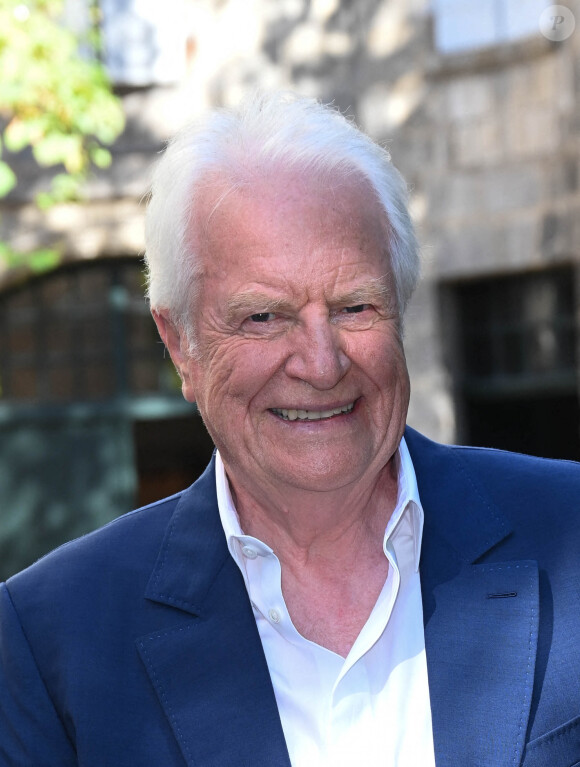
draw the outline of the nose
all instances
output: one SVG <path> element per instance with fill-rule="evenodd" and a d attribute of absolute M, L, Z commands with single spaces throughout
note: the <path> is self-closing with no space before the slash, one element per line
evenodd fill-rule
<path fill-rule="evenodd" d="M 350 368 L 351 362 L 346 352 L 340 330 L 333 326 L 327 317 L 321 317 L 293 329 L 291 343 L 291 350 L 286 362 L 285 371 L 288 376 L 305 381 L 318 390 L 330 390 L 344 377 Z"/>

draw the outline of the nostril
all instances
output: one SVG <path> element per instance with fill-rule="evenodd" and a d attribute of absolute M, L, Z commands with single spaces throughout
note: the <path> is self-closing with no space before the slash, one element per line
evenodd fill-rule
<path fill-rule="evenodd" d="M 329 323 L 328 318 L 316 318 L 296 328 L 292 335 L 292 346 L 285 368 L 287 375 L 303 380 L 316 388 L 326 390 L 335 386 L 342 378 L 350 367 L 350 360 L 342 347 L 342 339 L 338 330 Z"/>

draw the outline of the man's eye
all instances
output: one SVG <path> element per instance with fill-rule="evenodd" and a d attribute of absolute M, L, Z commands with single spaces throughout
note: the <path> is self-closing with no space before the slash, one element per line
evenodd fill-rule
<path fill-rule="evenodd" d="M 250 321 L 257 323 L 264 323 L 272 320 L 275 316 L 275 314 L 271 312 L 264 312 L 260 313 L 257 313 L 250 315 Z"/>
<path fill-rule="evenodd" d="M 344 308 L 345 313 L 353 314 L 356 313 L 360 313 L 370 308 L 370 304 L 358 304 L 360 305 L 349 306 Z"/>

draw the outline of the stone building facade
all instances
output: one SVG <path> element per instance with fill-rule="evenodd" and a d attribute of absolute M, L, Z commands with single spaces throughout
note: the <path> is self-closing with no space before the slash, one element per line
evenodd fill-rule
<path fill-rule="evenodd" d="M 125 106 L 128 127 L 113 149 L 113 167 L 88 183 L 83 206 L 60 206 L 41 214 L 29 201 L 44 179 L 22 158 L 21 184 L 1 209 L 0 235 L 21 250 L 57 243 L 67 262 L 84 263 L 103 258 L 138 258 L 143 250 L 142 217 L 151 163 L 167 138 L 186 120 L 212 106 L 234 104 L 249 87 L 288 88 L 337 104 L 377 140 L 388 145 L 394 161 L 410 184 L 412 210 L 423 252 L 423 280 L 409 308 L 405 327 L 407 353 L 413 388 L 409 422 L 437 440 L 488 443 L 535 453 L 580 458 L 580 411 L 578 405 L 578 264 L 580 260 L 580 43 L 580 1 L 569 0 L 554 6 L 544 0 L 195 0 L 167 0 L 163 3 L 102 0 L 107 61 Z M 4 273 L 0 279 L 8 292 L 22 276 Z M 3 397 L 0 406 L 14 413 L 14 403 Z"/>

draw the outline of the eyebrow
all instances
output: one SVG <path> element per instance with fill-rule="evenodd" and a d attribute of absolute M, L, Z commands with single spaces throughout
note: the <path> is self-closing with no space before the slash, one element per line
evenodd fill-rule
<path fill-rule="evenodd" d="M 367 303 L 386 307 L 390 307 L 393 297 L 393 293 L 387 282 L 387 277 L 380 277 L 368 280 L 350 290 L 346 291 L 345 293 L 334 296 L 331 303 L 334 305 L 349 306 Z"/>
<path fill-rule="evenodd" d="M 238 293 L 230 297 L 226 305 L 226 320 L 231 321 L 244 312 L 264 312 L 291 311 L 294 307 L 293 303 L 284 298 L 277 298 L 259 291 L 248 290 Z M 350 306 L 367 303 L 390 308 L 394 294 L 386 282 L 386 277 L 371 278 L 352 289 L 336 295 L 329 302 L 331 306 Z"/>
<path fill-rule="evenodd" d="M 275 312 L 283 309 L 288 310 L 292 307 L 289 302 L 282 298 L 276 298 L 258 291 L 245 291 L 231 296 L 226 305 L 226 317 L 227 321 L 233 320 L 241 313 L 250 311 L 269 312 Z"/>

